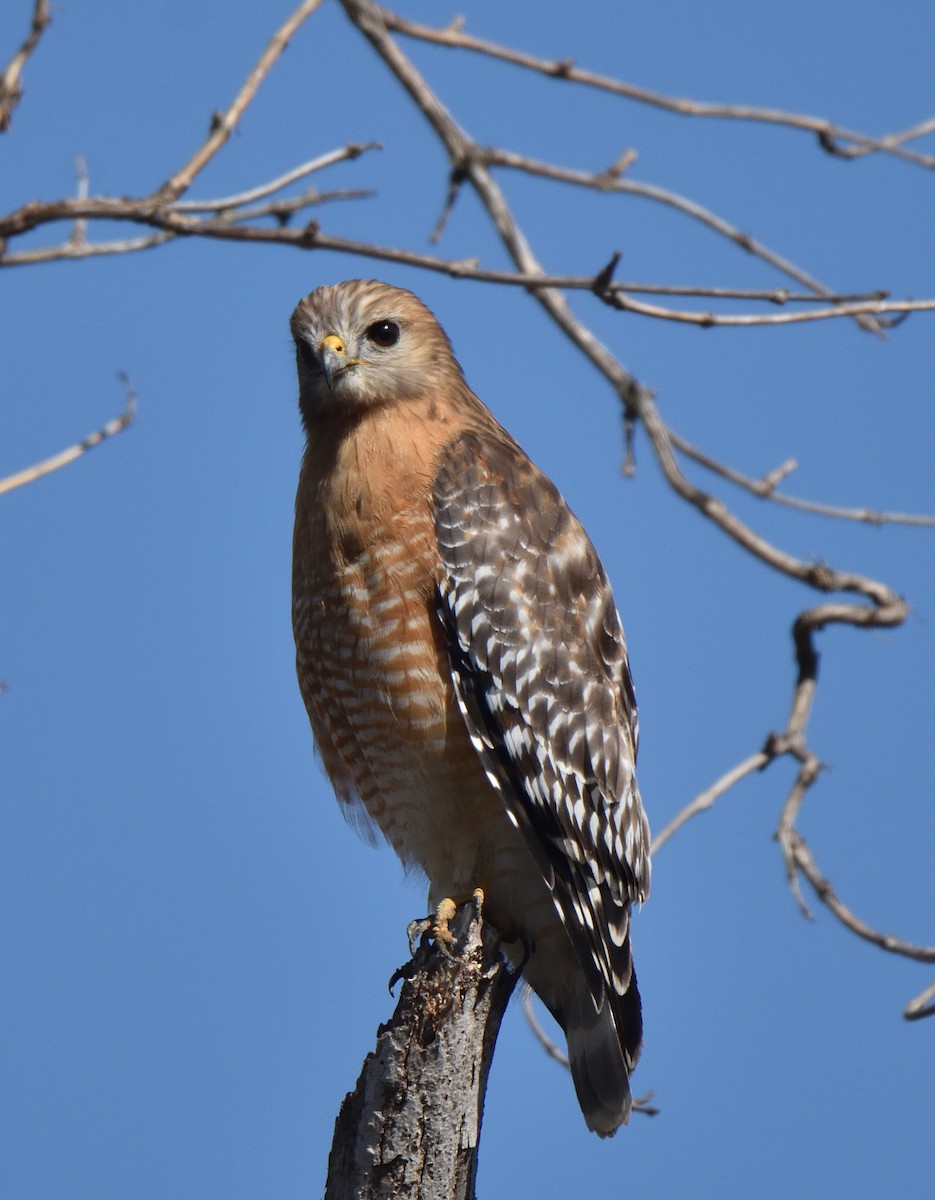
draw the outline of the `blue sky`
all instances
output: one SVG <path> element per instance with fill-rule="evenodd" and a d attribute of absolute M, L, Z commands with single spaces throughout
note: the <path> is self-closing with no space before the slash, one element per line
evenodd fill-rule
<path fill-rule="evenodd" d="M 612 393 L 523 293 L 320 252 L 190 242 L 128 257 L 9 270 L 0 277 L 0 477 L 78 440 L 122 408 L 121 370 L 141 399 L 136 425 L 75 465 L 3 498 L 0 606 L 0 948 L 0 1194 L 13 1200 L 290 1200 L 322 1187 L 335 1113 L 391 1004 L 384 985 L 405 954 L 405 923 L 424 909 L 423 890 L 346 828 L 316 761 L 293 673 L 289 602 L 292 504 L 301 446 L 287 317 L 298 299 L 320 283 L 369 274 L 417 290 L 445 324 L 471 384 L 559 485 L 601 550 L 626 625 L 642 714 L 641 785 L 655 828 L 785 721 L 793 676 L 789 625 L 813 596 L 753 562 L 665 488 L 644 437 L 637 436 L 637 477 L 622 479 L 619 411 Z M 932 1021 L 908 1025 L 899 1014 L 933 973 L 856 941 L 817 904 L 811 924 L 795 910 L 772 835 L 793 769 L 783 762 L 733 791 L 659 853 L 652 897 L 636 921 L 635 950 L 646 1014 L 646 1048 L 633 1087 L 654 1092 L 662 1113 L 601 1144 L 584 1130 L 570 1082 L 536 1045 L 517 1006 L 503 1026 L 489 1088 L 478 1185 L 485 1196 L 927 1197 L 935 1166 Z M 690 195 L 836 287 L 926 298 L 935 292 L 931 173 L 892 159 L 831 160 L 806 133 L 675 117 L 473 57 L 404 44 L 476 139 L 580 169 L 602 170 L 630 145 L 640 152 L 631 176 Z M 933 512 L 932 316 L 915 316 L 882 341 L 843 321 L 775 330 L 698 330 L 616 314 L 579 295 L 573 308 L 656 395 L 665 419 L 695 444 L 753 476 L 795 456 L 788 491 L 827 503 Z M 912 606 L 906 626 L 894 631 L 827 630 L 810 742 L 830 768 L 807 799 L 800 826 L 842 898 L 872 925 L 923 944 L 935 941 L 935 816 L 928 753 L 935 714 L 935 547 L 933 531 L 855 526 L 767 507 L 724 485 L 718 490 L 743 518 L 790 553 L 886 579 Z M 461 10 L 472 32 L 677 95 L 789 108 L 874 134 L 902 128 L 932 114 L 930 3 L 599 5 L 521 7 L 483 1 L 453 8 L 411 0 L 405 13 L 441 25 Z M 104 0 L 92 7 L 62 3 L 25 75 L 26 94 L 0 147 L 0 211 L 74 192 L 76 154 L 86 157 L 92 193 L 145 194 L 186 160 L 288 9 L 173 0 L 143 9 Z M 445 193 L 446 163 L 419 116 L 331 2 L 297 36 L 232 139 L 191 192 L 203 198 L 248 188 L 349 140 L 383 142 L 384 150 L 318 176 L 319 187 L 375 187 L 378 198 L 333 205 L 317 214 L 328 232 L 424 250 Z M 588 273 L 622 251 L 621 279 L 771 288 L 785 281 L 726 242 L 658 206 L 504 174 L 499 177 L 537 254 L 550 270 Z M 462 196 L 438 252 L 508 265 L 472 196 Z M 26 33 L 30 4 L 3 6 L 0 60 Z"/>

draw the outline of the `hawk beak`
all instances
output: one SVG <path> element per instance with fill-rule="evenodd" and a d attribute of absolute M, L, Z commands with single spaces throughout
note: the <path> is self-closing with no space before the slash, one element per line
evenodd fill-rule
<path fill-rule="evenodd" d="M 348 358 L 344 340 L 336 334 L 329 334 L 322 341 L 319 347 L 319 354 L 323 371 L 329 391 L 333 391 L 337 378 L 351 367 L 359 364 L 362 360 Z"/>

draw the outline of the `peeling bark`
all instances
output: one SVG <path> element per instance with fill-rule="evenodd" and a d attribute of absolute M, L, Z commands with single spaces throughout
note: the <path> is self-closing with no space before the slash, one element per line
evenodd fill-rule
<path fill-rule="evenodd" d="M 496 930 L 484 923 L 473 901 L 461 906 L 451 924 L 454 942 L 449 956 L 436 945 L 419 953 L 404 969 L 404 982 L 394 1016 L 378 1030 L 376 1049 L 366 1058 L 355 1090 L 346 1096 L 337 1119 L 324 1200 L 473 1200 L 485 1090 L 499 1026 L 517 977 L 504 963 Z"/>

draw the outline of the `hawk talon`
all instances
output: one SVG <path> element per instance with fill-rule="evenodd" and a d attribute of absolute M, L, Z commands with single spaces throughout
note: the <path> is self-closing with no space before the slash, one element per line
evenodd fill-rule
<path fill-rule="evenodd" d="M 432 929 L 435 922 L 435 915 L 429 915 L 424 918 L 412 920 L 407 927 L 407 937 L 409 945 L 410 954 L 413 959 L 426 948 L 432 935 Z"/>
<path fill-rule="evenodd" d="M 396 984 L 402 980 L 404 982 L 409 980 L 414 974 L 416 965 L 414 958 L 402 964 L 394 971 L 388 983 L 388 989 L 391 996 L 393 995 Z"/>

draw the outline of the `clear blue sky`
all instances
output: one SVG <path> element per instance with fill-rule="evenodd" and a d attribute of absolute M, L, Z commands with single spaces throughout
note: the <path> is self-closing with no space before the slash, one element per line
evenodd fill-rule
<path fill-rule="evenodd" d="M 0 1197 L 4 1200 L 290 1200 L 320 1193 L 335 1113 L 391 1004 L 384 985 L 405 954 L 405 922 L 424 911 L 424 892 L 346 828 L 317 763 L 293 673 L 289 602 L 292 503 L 301 445 L 287 316 L 318 283 L 371 274 L 417 290 L 443 320 L 473 386 L 559 485 L 592 534 L 612 578 L 629 637 L 644 730 L 640 777 L 654 827 L 784 722 L 793 676 L 788 626 L 812 596 L 751 561 L 666 489 L 642 437 L 635 480 L 623 480 L 617 401 L 524 294 L 327 254 L 187 241 L 136 256 L 6 271 L 0 279 L 0 477 L 78 440 L 122 408 L 121 369 L 141 397 L 135 427 L 71 467 L 3 499 L 0 610 L 0 944 Z M 786 762 L 742 785 L 662 851 L 634 939 L 646 1014 L 646 1047 L 634 1090 L 655 1090 L 662 1113 L 601 1144 L 583 1126 L 570 1082 L 536 1045 L 517 1007 L 506 1020 L 490 1080 L 479 1191 L 489 1197 L 926 1197 L 935 1177 L 935 1022 L 907 1025 L 899 1014 L 933 971 L 889 957 L 844 932 L 819 905 L 810 924 L 794 908 L 772 834 L 793 771 Z M 633 177 L 689 194 L 840 289 L 888 288 L 901 297 L 935 295 L 932 173 L 886 158 L 833 161 L 804 133 L 673 117 L 467 56 L 406 45 L 463 124 L 479 140 L 592 171 L 637 148 Z M 752 475 L 797 457 L 788 490 L 831 503 L 933 512 L 933 316 L 914 316 L 883 342 L 845 322 L 767 331 L 702 331 L 613 314 L 582 295 L 573 306 L 657 395 L 664 415 L 686 437 Z M 935 705 L 935 533 L 859 527 L 777 511 L 727 489 L 725 498 L 784 550 L 883 578 L 911 601 L 909 622 L 896 632 L 826 631 L 811 742 L 830 768 L 807 801 L 801 827 L 841 896 L 873 925 L 922 943 L 935 941 L 935 813 L 930 762 Z M 535 5 L 410 3 L 406 13 L 441 25 L 462 10 L 473 32 L 676 94 L 815 112 L 871 134 L 902 128 L 932 114 L 932 4 L 715 3 Z M 75 154 L 87 158 L 92 193 L 145 194 L 185 160 L 236 89 L 288 6 L 63 3 L 25 75 L 26 95 L 0 145 L 0 210 L 73 192 Z M 381 140 L 385 150 L 318 177 L 320 187 L 377 187 L 381 196 L 320 211 L 326 230 L 423 250 L 445 194 L 445 162 L 417 114 L 332 2 L 295 39 L 232 140 L 191 193 L 204 198 L 247 188 L 348 140 Z M 537 254 L 553 271 L 595 271 L 619 248 L 621 277 L 672 283 L 779 286 L 782 278 L 684 218 L 644 202 L 501 177 Z M 439 250 L 507 265 L 471 196 L 463 196 Z M 0 21 L 0 60 L 22 40 L 32 4 L 7 0 Z"/>

